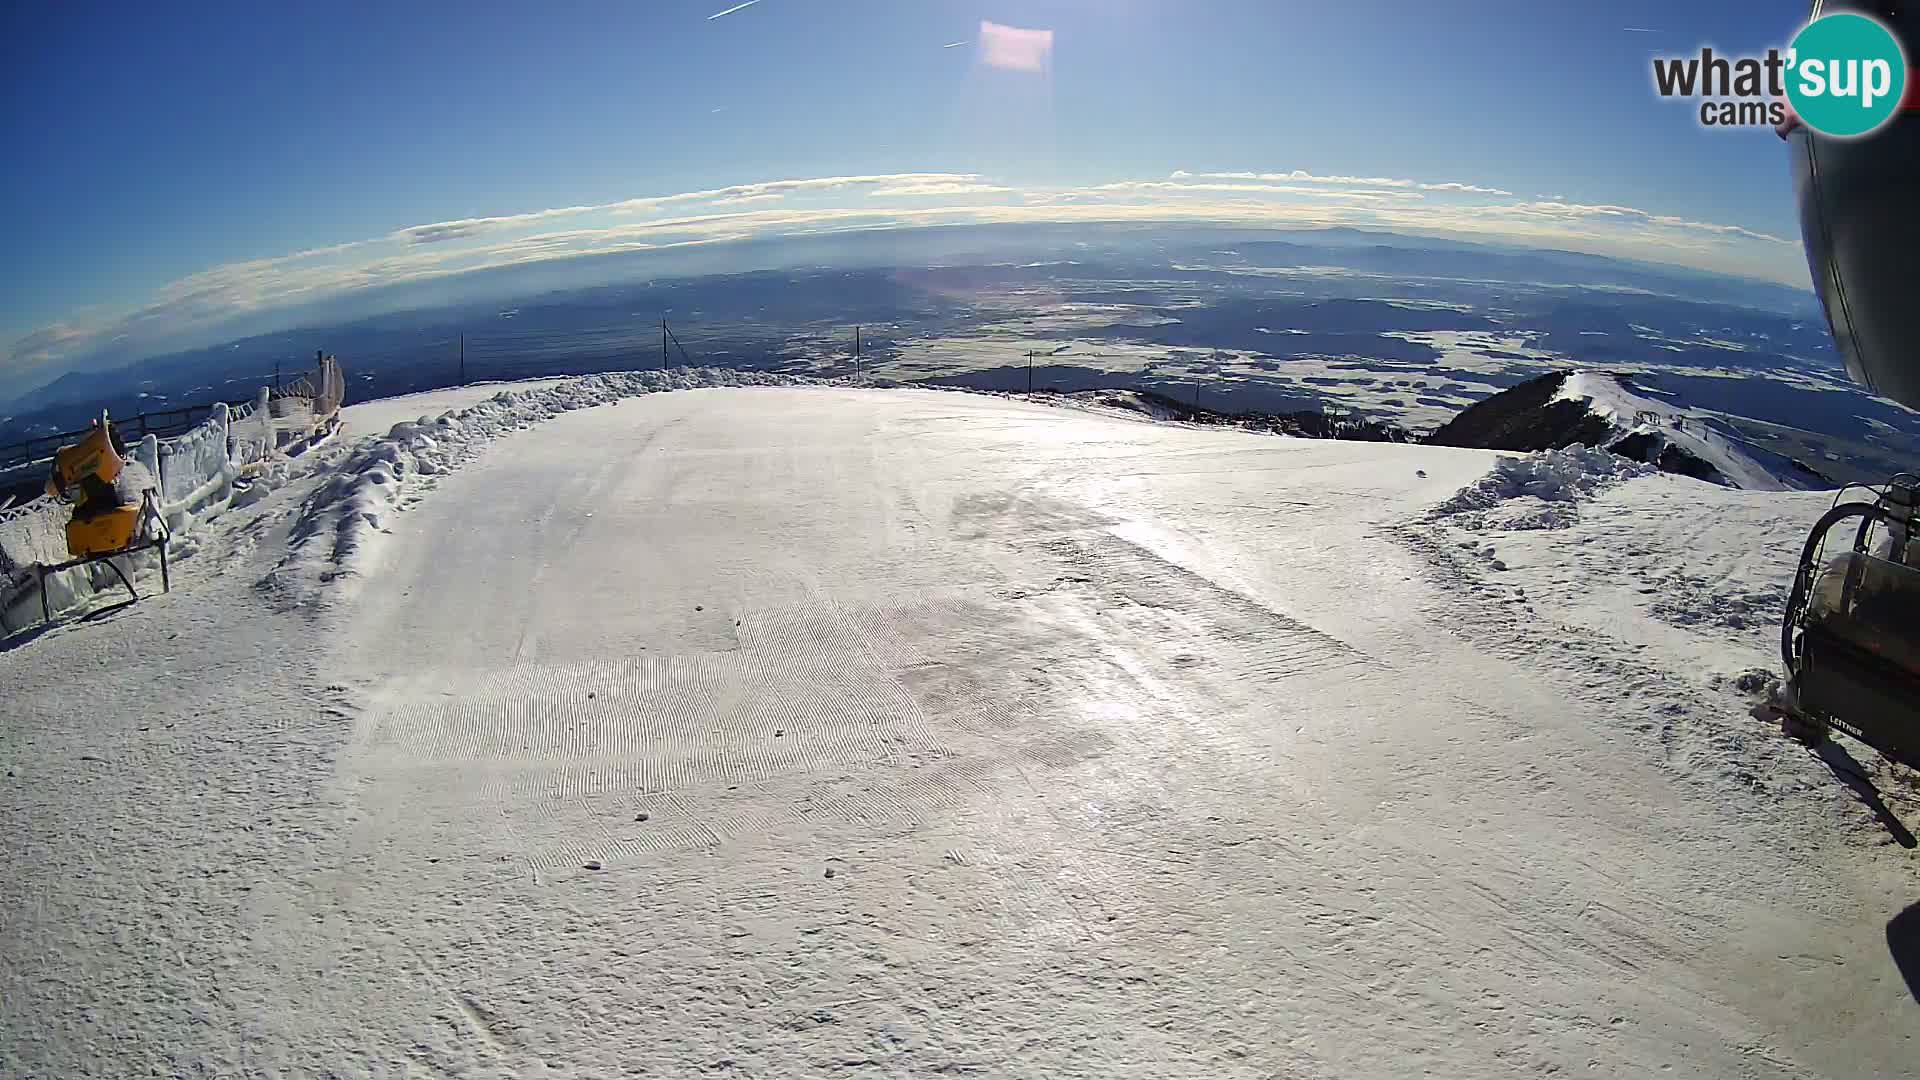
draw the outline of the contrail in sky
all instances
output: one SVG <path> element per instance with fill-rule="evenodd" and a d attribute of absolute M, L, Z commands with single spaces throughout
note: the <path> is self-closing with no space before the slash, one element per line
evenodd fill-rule
<path fill-rule="evenodd" d="M 971 41 L 963 40 L 950 43 L 942 46 L 943 49 L 949 49 L 966 46 Z"/>
<path fill-rule="evenodd" d="M 746 0 L 744 2 L 709 16 L 707 21 L 711 21 L 740 11 L 756 4 L 761 0 Z"/>
<path fill-rule="evenodd" d="M 1635 27 L 1623 27 L 1623 31 L 1627 32 L 1642 33 L 1654 33 L 1658 31 L 1649 28 Z"/>

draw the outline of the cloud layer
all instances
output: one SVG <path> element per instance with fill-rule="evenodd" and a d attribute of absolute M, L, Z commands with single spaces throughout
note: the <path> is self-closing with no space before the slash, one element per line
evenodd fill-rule
<path fill-rule="evenodd" d="M 0 396 L 11 396 L 71 368 L 89 368 L 292 325 L 301 316 L 351 317 L 357 306 L 370 309 L 391 290 L 482 271 L 601 255 L 673 250 L 738 240 L 920 225 L 1067 222 L 1203 222 L 1276 227 L 1352 225 L 1554 246 L 1806 284 L 1797 241 L 1736 225 L 1697 221 L 1627 206 L 1520 198 L 1497 186 L 1459 181 L 1315 174 L 1305 171 L 1181 172 L 1162 179 L 1125 180 L 1075 187 L 1021 187 L 971 173 L 909 173 L 771 180 L 696 191 L 420 224 L 377 237 L 277 257 L 216 266 L 173 282 L 140 307 L 114 316 L 66 319 L 19 336 L 0 351 Z"/>
<path fill-rule="evenodd" d="M 1437 183 L 1391 178 L 1316 175 L 1300 170 L 1283 173 L 1221 172 L 1193 174 L 1182 170 L 1173 174 L 1174 180 L 1223 180 L 1256 181 L 1267 183 L 1305 183 L 1333 185 L 1409 189 L 1428 191 L 1507 197 L 1514 193 L 1503 189 L 1451 181 Z"/>

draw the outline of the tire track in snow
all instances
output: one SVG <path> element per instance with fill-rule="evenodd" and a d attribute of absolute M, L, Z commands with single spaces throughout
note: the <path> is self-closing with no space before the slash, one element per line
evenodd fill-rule
<path fill-rule="evenodd" d="M 1155 773 L 1175 764 L 1213 771 L 1257 768 L 1263 761 L 1258 717 L 1291 695 L 1312 696 L 1314 685 L 1353 672 L 1383 668 L 1377 661 L 1332 636 L 1243 596 L 1105 527 L 1059 531 L 1012 543 L 1052 572 L 1052 582 L 994 590 L 1032 618 L 1032 638 L 1003 651 L 970 639 L 951 665 L 930 659 L 905 674 L 925 700 L 962 704 L 990 695 L 998 708 L 964 710 L 990 719 L 989 737 L 1014 740 L 1016 759 L 1045 772 L 1079 769 L 1112 754 L 1156 763 Z"/>
<path fill-rule="evenodd" d="M 1055 537 L 1041 545 L 1069 565 L 1083 567 L 1097 590 L 1141 606 L 1169 612 L 1175 622 L 1183 623 L 1199 654 L 1228 670 L 1269 679 L 1379 665 L 1370 657 L 1337 638 L 1261 604 L 1140 545 L 1105 531 Z"/>
<path fill-rule="evenodd" d="M 1006 669 L 1019 657 L 1023 644 L 1040 653 L 1040 644 L 1021 641 L 1004 613 L 956 589 L 916 596 L 909 602 L 884 606 L 841 606 L 842 615 L 878 665 L 890 673 L 896 686 L 923 713 L 972 734 L 995 737 L 1011 731 L 1041 727 L 1038 712 L 1025 692 L 1007 693 L 1016 681 Z M 989 642 L 985 657 L 970 654 L 950 662 L 932 656 L 914 642 L 927 639 L 952 637 L 956 629 L 966 630 L 968 642 Z"/>

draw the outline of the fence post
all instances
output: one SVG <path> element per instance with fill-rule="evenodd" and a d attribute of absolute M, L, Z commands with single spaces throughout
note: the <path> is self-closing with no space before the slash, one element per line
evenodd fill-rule
<path fill-rule="evenodd" d="M 210 419 L 217 426 L 226 461 L 231 463 L 233 456 L 233 447 L 231 439 L 231 409 L 225 402 L 217 402 L 210 411 Z"/>
<path fill-rule="evenodd" d="M 136 459 L 144 465 L 152 476 L 157 487 L 164 492 L 164 482 L 161 470 L 161 462 L 158 437 L 152 434 L 146 434 L 141 440 L 135 453 Z"/>
<path fill-rule="evenodd" d="M 269 454 L 276 450 L 278 445 L 277 430 L 274 425 L 271 410 L 271 390 L 267 387 L 260 387 L 255 395 L 254 404 L 254 415 L 258 417 L 266 432 L 262 454 Z"/>

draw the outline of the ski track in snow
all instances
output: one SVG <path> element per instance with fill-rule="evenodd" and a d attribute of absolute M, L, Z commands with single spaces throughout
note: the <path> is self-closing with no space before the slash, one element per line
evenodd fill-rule
<path fill-rule="evenodd" d="M 1771 663 L 1773 594 L 1823 496 L 1733 492 L 1581 458 L 1501 467 L 1485 452 L 1279 439 L 1161 425 L 952 392 L 696 388 L 720 375 L 571 380 L 337 447 L 273 482 L 203 534 L 174 594 L 0 651 L 11 706 L 0 822 L 12 838 L 0 1055 L 18 1075 L 926 1075 L 1137 1076 L 1912 1075 L 1920 1008 L 1888 957 L 1885 921 L 1920 897 L 1914 862 L 1819 760 L 1748 718 L 1732 678 Z M 1855 748 L 1858 763 L 1907 823 L 1920 816 L 1912 777 Z"/>

